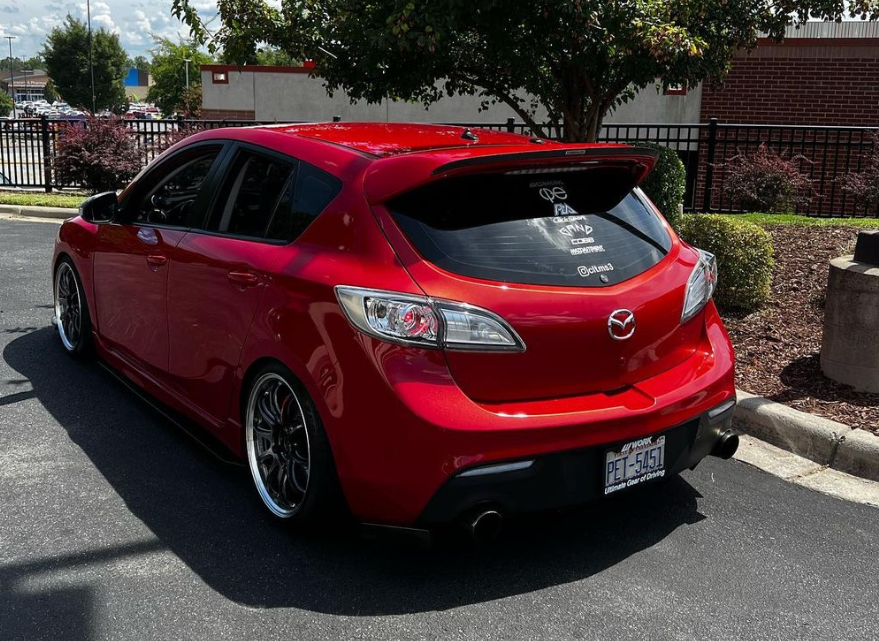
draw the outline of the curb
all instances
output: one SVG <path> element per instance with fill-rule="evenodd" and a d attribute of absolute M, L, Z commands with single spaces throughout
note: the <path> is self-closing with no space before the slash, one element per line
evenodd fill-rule
<path fill-rule="evenodd" d="M 761 397 L 737 389 L 738 402 L 734 418 L 735 426 L 745 433 L 822 465 L 847 473 L 879 482 L 879 438 L 863 430 L 853 429 L 841 423 L 800 411 Z"/>
<path fill-rule="evenodd" d="M 77 215 L 79 209 L 69 208 L 29 206 L 24 206 L 0 204 L 0 213 L 26 217 L 52 218 L 59 219 L 66 219 Z"/>

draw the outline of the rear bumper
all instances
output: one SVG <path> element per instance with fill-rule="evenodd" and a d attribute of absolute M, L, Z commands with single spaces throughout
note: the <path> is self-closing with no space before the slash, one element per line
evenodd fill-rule
<path fill-rule="evenodd" d="M 614 449 L 623 443 L 611 443 L 603 445 L 548 454 L 512 462 L 507 466 L 495 464 L 464 470 L 451 477 L 434 495 L 416 522 L 419 526 L 428 527 L 450 522 L 483 509 L 492 509 L 504 514 L 519 514 L 567 508 L 589 503 L 605 496 L 603 477 L 607 449 Z M 658 433 L 654 436 L 666 436 L 666 466 L 663 475 L 638 482 L 638 486 L 654 483 L 696 465 L 716 448 L 722 434 L 731 428 L 734 405 L 726 403 L 721 414 L 710 416 L 708 412 L 691 420 Z"/>
<path fill-rule="evenodd" d="M 440 352 L 388 345 L 362 335 L 347 349 L 340 348 L 338 371 L 319 383 L 325 405 L 321 408 L 344 493 L 353 514 L 361 521 L 402 526 L 446 520 L 481 502 L 507 503 L 509 512 L 547 509 L 589 501 L 598 491 L 598 459 L 609 446 L 672 430 L 675 434 L 675 458 L 666 460 L 669 475 L 691 466 L 708 455 L 722 430 L 704 428 L 703 418 L 708 412 L 735 397 L 733 349 L 713 304 L 706 311 L 703 345 L 685 362 L 653 378 L 617 392 L 506 404 L 483 404 L 470 399 L 456 385 Z M 461 477 L 462 472 L 495 463 L 535 459 L 534 467 L 502 477 Z M 344 372 L 358 372 L 353 383 Z"/>

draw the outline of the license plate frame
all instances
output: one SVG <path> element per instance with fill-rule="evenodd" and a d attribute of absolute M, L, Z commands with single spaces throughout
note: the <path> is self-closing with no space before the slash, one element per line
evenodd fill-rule
<path fill-rule="evenodd" d="M 666 473 L 666 435 L 659 435 L 632 440 L 604 450 L 602 461 L 602 487 L 604 496 L 641 485 L 646 482 L 663 478 Z"/>

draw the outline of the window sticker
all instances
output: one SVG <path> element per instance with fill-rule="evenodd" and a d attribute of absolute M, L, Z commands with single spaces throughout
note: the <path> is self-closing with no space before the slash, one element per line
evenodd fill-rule
<path fill-rule="evenodd" d="M 614 271 L 614 267 L 612 263 L 608 262 L 608 263 L 601 265 L 578 266 L 577 270 L 579 275 L 582 277 L 588 277 L 597 274 Z"/>

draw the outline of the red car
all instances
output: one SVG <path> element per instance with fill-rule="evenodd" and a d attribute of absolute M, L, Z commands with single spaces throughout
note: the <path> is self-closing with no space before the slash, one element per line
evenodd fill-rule
<path fill-rule="evenodd" d="M 220 129 L 193 135 L 165 152 L 120 193 L 94 196 L 59 231 L 53 262 L 56 325 L 64 348 L 75 357 L 93 352 L 135 384 L 211 433 L 247 462 L 261 500 L 274 516 L 300 523 L 321 519 L 344 506 L 361 522 L 423 529 L 461 519 L 483 533 L 496 530 L 503 515 L 569 507 L 667 477 L 694 466 L 708 454 L 731 457 L 739 441 L 730 428 L 735 401 L 733 349 L 711 298 L 717 276 L 714 257 L 681 241 L 637 186 L 655 163 L 654 151 L 622 145 L 557 143 L 505 133 L 426 124 L 332 124 Z"/>

